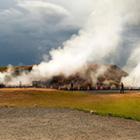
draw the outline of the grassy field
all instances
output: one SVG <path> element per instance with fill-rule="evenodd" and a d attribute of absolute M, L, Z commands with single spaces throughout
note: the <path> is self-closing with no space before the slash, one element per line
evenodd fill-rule
<path fill-rule="evenodd" d="M 121 94 L 115 93 L 117 94 L 89 94 L 82 92 L 70 92 L 53 90 L 41 89 L 0 89 L 0 107 L 37 107 L 58 108 L 65 108 L 76 109 L 90 112 L 101 115 L 107 115 L 121 117 L 129 119 L 139 120 L 140 122 L 140 93 L 135 93 Z"/>

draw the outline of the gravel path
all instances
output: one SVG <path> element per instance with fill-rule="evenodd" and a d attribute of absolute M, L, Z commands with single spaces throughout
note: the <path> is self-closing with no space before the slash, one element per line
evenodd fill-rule
<path fill-rule="evenodd" d="M 42 108 L 26 109 L 4 108 L 0 108 L 0 140 L 140 140 L 140 122 L 128 120 L 117 118 L 107 117 L 103 117 L 95 115 L 93 115 L 79 111 L 77 111 L 65 109 L 59 110 L 61 109 L 40 109 Z"/>

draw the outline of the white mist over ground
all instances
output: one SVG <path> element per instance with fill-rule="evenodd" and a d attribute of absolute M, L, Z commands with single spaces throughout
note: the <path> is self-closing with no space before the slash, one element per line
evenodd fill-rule
<path fill-rule="evenodd" d="M 86 69 L 87 65 L 91 63 L 112 64 L 116 64 L 116 62 L 121 63 L 125 58 L 125 65 L 121 66 L 130 72 L 129 77 L 123 78 L 123 82 L 127 85 L 140 86 L 140 55 L 139 57 L 140 51 L 139 43 L 136 39 L 132 39 L 135 41 L 131 41 L 132 38 L 128 37 L 131 35 L 131 31 L 128 30 L 135 28 L 140 27 L 140 0 L 116 0 L 118 1 L 112 0 L 92 0 L 91 6 L 92 5 L 93 9 L 88 18 L 86 25 L 80 30 L 78 35 L 73 35 L 70 40 L 64 42 L 63 46 L 50 52 L 50 57 L 51 59 L 47 61 L 45 60 L 38 65 L 34 66 L 32 71 L 29 73 L 22 73 L 20 76 L 14 77 L 10 71 L 4 73 L 0 73 L 0 79 L 2 83 L 9 84 L 19 84 L 20 80 L 24 84 L 31 84 L 32 81 L 36 80 L 40 80 L 47 79 L 54 76 L 61 74 L 68 76 L 82 70 Z M 132 42 L 129 44 L 129 48 L 123 46 L 125 41 Z M 138 34 L 133 37 L 135 38 L 139 38 L 140 34 Z M 126 55 L 126 52 L 129 52 L 129 55 Z M 26 1 L 24 1 L 24 5 L 26 5 Z M 5 80 L 7 76 L 9 80 Z M 33 0 L 29 2 L 34 2 Z M 126 33 L 129 32 L 129 35 Z"/>
<path fill-rule="evenodd" d="M 134 87 L 140 87 L 140 44 L 136 47 L 135 51 L 134 49 L 129 59 L 128 58 L 128 62 L 127 67 L 129 67 L 129 70 L 130 72 L 128 77 L 122 79 L 122 80 L 126 85 Z"/>

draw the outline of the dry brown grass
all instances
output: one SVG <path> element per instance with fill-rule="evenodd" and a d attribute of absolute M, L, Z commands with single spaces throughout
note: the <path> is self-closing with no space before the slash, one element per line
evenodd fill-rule
<path fill-rule="evenodd" d="M 117 94 L 90 94 L 82 92 L 74 92 L 62 91 L 50 89 L 42 89 L 31 88 L 27 89 L 0 89 L 0 107 L 38 107 L 59 108 L 67 108 L 83 110 L 87 111 L 91 111 L 97 114 L 106 115 L 118 116 L 121 117 L 133 119 L 140 120 L 140 93 L 135 93 L 121 94 L 115 93 Z"/>

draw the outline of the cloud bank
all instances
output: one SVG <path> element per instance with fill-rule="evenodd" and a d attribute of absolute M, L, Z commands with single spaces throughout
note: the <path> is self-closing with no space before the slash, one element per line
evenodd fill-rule
<path fill-rule="evenodd" d="M 90 12 L 82 9 L 82 10 L 85 16 L 78 15 L 80 10 L 76 10 L 78 6 L 81 7 L 85 7 L 85 9 L 89 9 L 88 5 L 83 6 L 82 2 L 77 5 L 73 9 L 73 4 L 69 2 L 62 1 L 58 2 L 45 0 L 44 1 L 40 0 L 0 0 L 0 33 L 1 31 L 0 38 L 0 65 L 5 65 L 10 64 L 17 65 L 21 63 L 26 64 L 24 65 L 30 64 L 39 63 L 42 58 L 43 54 L 48 54 L 52 48 L 56 48 L 61 45 L 65 40 L 69 39 L 72 34 L 77 34 L 78 30 L 83 26 L 89 13 Z"/>

